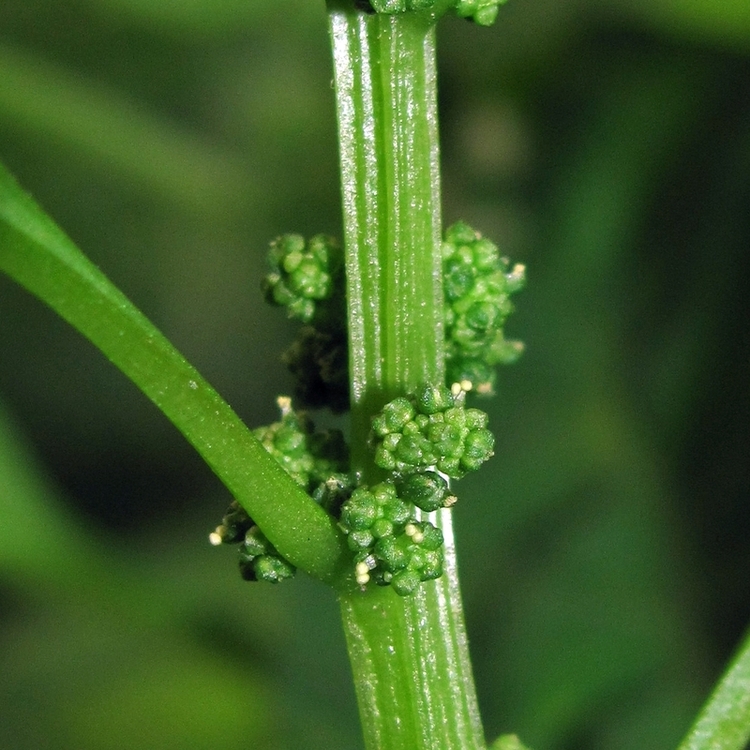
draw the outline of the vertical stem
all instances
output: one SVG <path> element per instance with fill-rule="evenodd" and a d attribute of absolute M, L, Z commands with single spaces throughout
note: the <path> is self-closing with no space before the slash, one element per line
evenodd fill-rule
<path fill-rule="evenodd" d="M 349 1 L 329 0 L 340 145 L 346 258 L 352 409 L 352 466 L 368 483 L 379 478 L 367 447 L 371 415 L 393 396 L 412 391 L 420 382 L 444 383 L 444 346 L 440 238 L 440 197 L 435 58 L 434 18 L 419 14 L 369 15 L 354 10 Z M 459 590 L 450 511 L 430 514 L 430 519 L 442 528 L 446 542 L 445 573 L 441 579 L 424 584 L 413 597 L 400 598 L 388 588 L 342 592 L 340 604 L 368 750 L 478 750 L 485 747 L 472 677 Z"/>
<path fill-rule="evenodd" d="M 436 97 L 434 25 L 422 17 L 368 15 L 344 9 L 330 12 L 341 158 L 349 322 L 352 404 L 355 438 L 369 433 L 369 416 L 394 396 L 423 382 L 442 382 L 444 378 L 440 241 L 440 197 Z M 365 469 L 370 457 L 354 458 Z"/>

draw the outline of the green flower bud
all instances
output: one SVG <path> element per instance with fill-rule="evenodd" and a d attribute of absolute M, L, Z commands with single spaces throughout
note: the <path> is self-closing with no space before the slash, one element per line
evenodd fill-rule
<path fill-rule="evenodd" d="M 423 535 L 423 539 L 421 545 L 425 550 L 432 551 L 437 551 L 442 549 L 444 542 L 442 531 L 437 527 L 431 524 L 425 524 L 422 531 Z"/>
<path fill-rule="evenodd" d="M 479 25 L 485 26 L 489 26 L 493 24 L 498 14 L 499 6 L 505 2 L 505 0 L 457 0 L 455 8 L 457 15 L 470 18 Z"/>
<path fill-rule="evenodd" d="M 444 422 L 430 425 L 428 435 L 428 439 L 434 444 L 436 452 L 442 457 L 460 456 L 463 449 L 463 441 L 466 433 L 466 429 L 459 425 Z"/>
<path fill-rule="evenodd" d="M 253 525 L 246 534 L 243 542 L 240 547 L 240 554 L 241 558 L 253 558 L 262 555 L 270 554 L 274 549 L 268 540 L 263 534 L 257 525 Z"/>
<path fill-rule="evenodd" d="M 407 568 L 392 577 L 391 584 L 395 592 L 401 596 L 407 596 L 413 594 L 416 590 L 421 582 L 422 582 L 419 573 L 409 568 Z"/>
<path fill-rule="evenodd" d="M 413 512 L 407 503 L 397 497 L 384 502 L 382 506 L 383 517 L 389 521 L 395 527 L 403 527 L 412 517 Z"/>
<path fill-rule="evenodd" d="M 444 558 L 441 550 L 439 551 L 428 551 L 424 553 L 421 564 L 419 568 L 420 577 L 422 581 L 433 580 L 438 578 L 442 575 Z"/>
<path fill-rule="evenodd" d="M 444 506 L 444 501 L 449 495 L 447 482 L 436 472 L 427 472 L 411 474 L 402 479 L 397 485 L 400 497 L 404 500 L 413 503 L 426 512 L 430 512 Z"/>
<path fill-rule="evenodd" d="M 378 540 L 374 547 L 373 552 L 375 557 L 382 568 L 390 573 L 394 573 L 407 567 L 410 561 L 410 557 L 404 544 L 401 537 L 388 536 Z"/>
<path fill-rule="evenodd" d="M 238 543 L 243 540 L 248 529 L 254 524 L 244 509 L 237 502 L 233 500 L 226 511 L 221 524 L 209 535 L 209 539 L 213 545 Z"/>
<path fill-rule="evenodd" d="M 425 415 L 430 415 L 442 412 L 454 405 L 454 399 L 450 389 L 444 386 L 437 386 L 423 385 L 415 392 L 415 401 L 420 412 Z"/>
<path fill-rule="evenodd" d="M 347 538 L 347 543 L 351 550 L 356 552 L 363 551 L 369 551 L 375 542 L 375 537 L 368 528 L 364 530 L 353 530 L 348 533 Z"/>
<path fill-rule="evenodd" d="M 431 450 L 431 446 L 430 441 L 420 435 L 407 435 L 400 440 L 396 448 L 395 453 L 397 461 L 397 466 L 402 470 L 408 467 L 430 466 L 434 461 L 434 454 Z"/>
<path fill-rule="evenodd" d="M 283 580 L 291 578 L 295 575 L 297 569 L 281 557 L 268 555 L 264 555 L 257 558 L 253 561 L 253 569 L 257 580 L 273 583 L 277 583 Z"/>
<path fill-rule="evenodd" d="M 281 556 L 257 526 L 253 525 L 248 531 L 239 549 L 239 566 L 241 574 L 244 580 L 252 581 L 261 580 L 275 583 L 294 576 L 296 568 Z"/>
<path fill-rule="evenodd" d="M 331 515 L 337 518 L 340 516 L 343 503 L 350 498 L 354 488 L 351 477 L 347 474 L 334 472 L 330 474 L 326 480 L 321 482 L 314 490 L 312 494 L 313 499 Z"/>
<path fill-rule="evenodd" d="M 462 456 L 462 460 L 469 458 L 475 461 L 483 462 L 489 459 L 493 455 L 494 441 L 494 436 L 488 429 L 477 429 L 469 432 L 464 443 L 464 450 Z"/>
<path fill-rule="evenodd" d="M 392 535 L 394 531 L 394 524 L 387 519 L 383 517 L 379 518 L 372 524 L 371 529 L 373 536 L 377 539 L 387 536 Z"/>
<path fill-rule="evenodd" d="M 473 408 L 467 408 L 465 411 L 465 425 L 468 430 L 475 430 L 487 428 L 489 418 L 487 413 L 479 409 Z"/>
<path fill-rule="evenodd" d="M 382 410 L 372 421 L 373 430 L 377 436 L 383 437 L 388 434 L 401 432 L 406 424 L 414 418 L 415 412 L 413 405 L 406 397 L 400 397 L 391 401 L 384 406 Z"/>
<path fill-rule="evenodd" d="M 369 529 L 377 518 L 381 517 L 381 508 L 375 497 L 364 488 L 358 488 L 353 493 L 349 500 L 342 505 L 340 524 L 345 531 L 350 532 Z"/>

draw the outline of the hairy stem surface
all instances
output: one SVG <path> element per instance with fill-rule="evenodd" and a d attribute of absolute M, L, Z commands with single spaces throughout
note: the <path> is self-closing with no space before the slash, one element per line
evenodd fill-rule
<path fill-rule="evenodd" d="M 370 15 L 355 11 L 348 2 L 329 2 L 340 145 L 346 260 L 352 408 L 352 467 L 369 483 L 379 478 L 367 447 L 371 415 L 389 399 L 413 390 L 420 382 L 444 383 L 443 322 L 440 243 L 440 197 L 436 89 L 434 18 L 411 14 L 394 16 Z M 446 541 L 446 571 L 441 579 L 422 585 L 414 596 L 401 598 L 388 588 L 348 591 L 339 598 L 368 750 L 428 750 L 484 748 L 465 633 L 449 511 L 440 511 L 429 518 L 442 528 Z"/>

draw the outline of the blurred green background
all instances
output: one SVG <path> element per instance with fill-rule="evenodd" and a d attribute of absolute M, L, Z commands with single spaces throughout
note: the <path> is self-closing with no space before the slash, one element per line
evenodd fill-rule
<path fill-rule="evenodd" d="M 456 521 L 470 643 L 487 734 L 515 731 L 536 750 L 655 750 L 676 745 L 743 631 L 750 615 L 750 277 L 750 5 L 746 0 L 511 0 L 491 30 L 450 18 L 439 32 L 445 223 L 463 218 L 494 239 L 511 258 L 528 263 L 529 282 L 507 331 L 528 344 L 523 360 L 501 374 L 499 395 L 489 407 L 498 439 L 496 457 L 479 476 L 462 481 Z M 10 750 L 356 749 L 362 745 L 336 604 L 329 590 L 303 577 L 277 587 L 242 583 L 232 551 L 211 549 L 206 540 L 228 501 L 227 494 L 169 423 L 87 343 L 7 278 L 0 278 L 0 747 Z M 291 337 L 293 327 L 262 303 L 259 286 L 268 241 L 283 231 L 340 233 L 336 142 L 326 21 L 322 0 L 1 0 L 0 5 L 0 157 L 66 231 L 161 328 L 253 427 L 276 419 L 274 397 L 292 384 L 277 356 Z"/>

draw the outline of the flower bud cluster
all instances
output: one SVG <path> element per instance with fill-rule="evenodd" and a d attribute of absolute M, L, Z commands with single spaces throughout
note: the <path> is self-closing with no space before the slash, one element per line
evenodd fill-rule
<path fill-rule="evenodd" d="M 386 481 L 371 487 L 358 487 L 342 506 L 339 524 L 346 535 L 349 547 L 354 553 L 355 576 L 358 584 L 363 586 L 373 579 L 377 585 L 391 585 L 397 594 L 404 596 L 414 593 L 421 582 L 438 578 L 443 572 L 443 538 L 441 530 L 427 521 L 418 521 L 413 505 L 400 498 L 394 481 Z"/>
<path fill-rule="evenodd" d="M 494 385 L 496 364 L 514 362 L 520 355 L 524 347 L 520 342 L 505 340 L 502 327 L 514 307 L 509 297 L 525 285 L 525 267 L 519 263 L 509 269 L 509 260 L 500 257 L 497 247 L 462 221 L 450 227 L 446 232 L 443 248 L 443 261 L 447 370 L 449 382 L 469 383 L 478 393 L 491 393 Z"/>
<path fill-rule="evenodd" d="M 469 471 L 474 470 L 493 455 L 494 437 L 487 427 L 488 415 L 479 409 L 465 408 L 465 394 L 459 387 L 452 390 L 442 386 L 422 386 L 413 396 L 396 398 L 384 406 L 381 412 L 373 418 L 373 439 L 375 450 L 375 462 L 379 467 L 396 473 L 402 476 L 434 469 L 449 477 L 460 478 Z"/>
<path fill-rule="evenodd" d="M 289 316 L 310 324 L 320 313 L 321 303 L 331 298 L 336 291 L 337 283 L 343 272 L 343 262 L 341 250 L 334 239 L 321 234 L 313 237 L 307 244 L 301 235 L 289 234 L 279 237 L 271 243 L 268 259 L 271 271 L 264 279 L 263 287 L 267 301 L 273 304 L 286 307 Z"/>
<path fill-rule="evenodd" d="M 260 580 L 275 583 L 294 576 L 296 569 L 291 563 L 281 556 L 245 511 L 237 502 L 233 501 L 226 512 L 221 524 L 208 536 L 213 545 L 239 543 L 239 567 L 243 579 L 250 581 Z"/>
<path fill-rule="evenodd" d="M 296 482 L 311 494 L 321 484 L 333 475 L 345 472 L 348 467 L 348 449 L 341 432 L 337 430 L 315 432 L 314 424 L 304 412 L 298 412 L 292 409 L 290 397 L 279 397 L 278 402 L 281 412 L 281 420 L 268 426 L 255 429 L 253 433 L 264 447 Z"/>
<path fill-rule="evenodd" d="M 334 239 L 323 235 L 316 235 L 306 244 L 302 236 L 293 233 L 279 237 L 271 244 L 268 259 L 272 271 L 264 278 L 263 287 L 266 300 L 272 304 L 286 307 L 288 316 L 306 324 L 299 330 L 296 340 L 282 357 L 297 381 L 295 397 L 299 403 L 311 408 L 328 406 L 334 411 L 344 411 L 348 408 L 349 396 L 347 349 L 345 322 L 343 259 L 340 247 Z"/>

